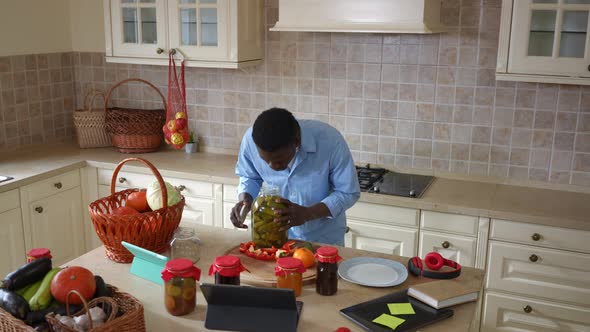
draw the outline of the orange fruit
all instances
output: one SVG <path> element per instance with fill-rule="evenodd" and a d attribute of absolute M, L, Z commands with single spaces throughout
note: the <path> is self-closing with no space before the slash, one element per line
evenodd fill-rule
<path fill-rule="evenodd" d="M 295 258 L 301 260 L 306 268 L 308 268 L 314 265 L 315 264 L 315 260 L 314 253 L 310 250 L 306 248 L 299 248 L 294 251 L 293 256 Z"/>

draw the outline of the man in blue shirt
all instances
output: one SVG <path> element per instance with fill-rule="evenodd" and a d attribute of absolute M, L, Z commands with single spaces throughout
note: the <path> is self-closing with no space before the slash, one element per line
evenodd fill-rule
<path fill-rule="evenodd" d="M 290 112 L 284 109 L 272 108 L 260 114 L 252 128 L 248 129 L 243 138 L 235 173 L 241 178 L 238 189 L 239 201 L 232 210 L 231 219 L 235 227 L 246 228 L 239 216 L 250 210 L 253 199 L 257 196 L 263 182 L 279 187 L 282 198 L 280 202 L 287 207 L 276 212 L 275 222 L 284 223 L 284 228 L 289 230 L 289 238 L 344 246 L 344 236 L 346 228 L 346 220 L 345 211 L 353 205 L 360 197 L 360 190 L 355 167 L 349 148 L 341 134 L 334 128 L 322 122 L 311 120 L 296 120 Z"/>

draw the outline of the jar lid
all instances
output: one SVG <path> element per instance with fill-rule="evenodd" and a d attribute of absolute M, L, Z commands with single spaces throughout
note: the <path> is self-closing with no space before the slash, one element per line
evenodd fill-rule
<path fill-rule="evenodd" d="M 229 277 L 233 277 L 237 276 L 242 272 L 247 269 L 242 265 L 239 257 L 234 256 L 230 255 L 225 255 L 227 256 L 222 256 L 216 257 L 214 264 L 211 265 L 209 271 L 209 275 L 212 275 L 216 273 L 219 273 L 223 276 Z"/>
<path fill-rule="evenodd" d="M 291 257 L 285 257 L 277 259 L 277 265 L 275 268 L 275 274 L 278 276 L 284 276 L 285 271 L 302 273 L 306 271 L 306 269 L 302 261 L 298 259 Z"/>
<path fill-rule="evenodd" d="M 32 248 L 27 254 L 28 257 L 36 258 L 45 257 L 52 258 L 50 251 L 48 248 Z"/>
<path fill-rule="evenodd" d="M 196 280 L 200 280 L 200 269 L 193 265 L 193 263 L 191 260 L 183 258 L 177 258 L 167 262 L 165 267 L 162 271 L 162 279 L 165 281 L 169 281 L 171 278 L 176 277 L 192 278 Z"/>
<path fill-rule="evenodd" d="M 240 258 L 235 256 L 229 255 L 225 255 L 227 256 L 220 256 L 216 257 L 214 264 L 222 268 L 231 268 L 236 267 L 239 263 L 240 265 Z"/>
<path fill-rule="evenodd" d="M 316 251 L 315 257 L 317 258 L 319 262 L 326 263 L 336 263 L 342 259 L 338 254 L 338 249 L 334 247 L 326 246 L 325 246 L 318 248 Z"/>

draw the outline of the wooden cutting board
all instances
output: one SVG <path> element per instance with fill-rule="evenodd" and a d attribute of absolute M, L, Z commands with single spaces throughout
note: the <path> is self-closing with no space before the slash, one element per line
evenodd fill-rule
<path fill-rule="evenodd" d="M 276 278 L 275 271 L 276 261 L 265 261 L 252 258 L 244 254 L 239 251 L 239 244 L 226 252 L 225 255 L 233 255 L 240 258 L 243 266 L 251 272 L 245 271 L 240 274 L 241 282 L 256 286 L 267 287 L 276 287 Z M 303 284 L 306 285 L 315 283 L 316 275 L 316 264 L 307 269 L 303 276 Z M 297 247 L 303 247 L 303 241 L 302 241 L 295 245 Z M 314 253 L 317 248 L 313 247 Z"/>

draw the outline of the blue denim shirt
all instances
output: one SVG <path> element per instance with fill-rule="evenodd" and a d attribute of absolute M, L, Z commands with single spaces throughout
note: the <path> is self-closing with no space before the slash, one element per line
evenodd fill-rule
<path fill-rule="evenodd" d="M 280 187 L 281 196 L 294 203 L 304 206 L 311 206 L 321 202 L 327 206 L 331 213 L 332 217 L 319 219 L 307 222 L 303 225 L 290 228 L 289 233 L 289 238 L 338 245 L 344 245 L 344 236 L 346 228 L 346 220 L 345 211 L 357 202 L 360 196 L 360 190 L 355 167 L 348 145 L 340 133 L 334 128 L 322 122 L 311 120 L 298 120 L 301 130 L 301 145 L 295 156 L 291 167 L 282 171 L 275 171 L 259 156 L 256 146 L 252 138 L 252 128 L 248 129 L 243 138 L 236 168 L 236 173 L 240 178 L 238 193 L 248 192 L 254 199 L 258 194 L 263 182 Z"/>

